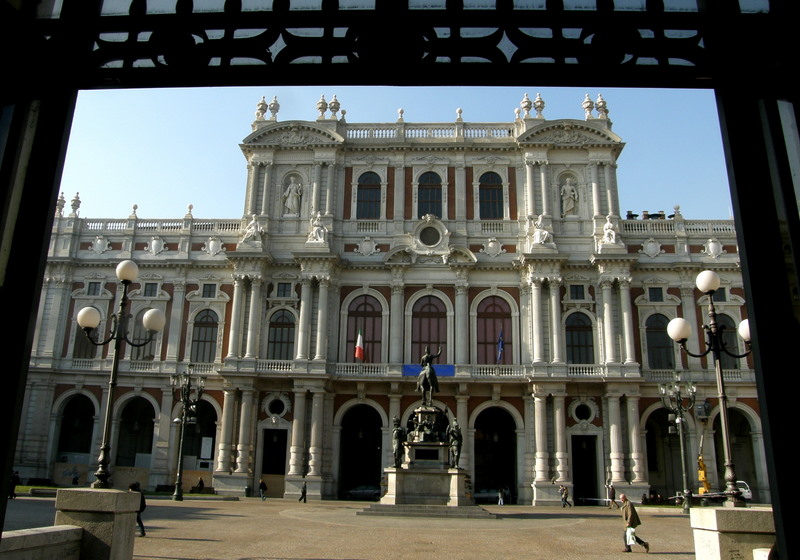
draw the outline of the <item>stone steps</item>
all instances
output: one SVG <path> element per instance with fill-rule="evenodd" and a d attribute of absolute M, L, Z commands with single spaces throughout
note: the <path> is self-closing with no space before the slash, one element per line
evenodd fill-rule
<path fill-rule="evenodd" d="M 371 506 L 355 513 L 358 515 L 379 516 L 412 517 L 441 518 L 456 518 L 463 519 L 467 518 L 484 519 L 497 519 L 496 515 L 491 513 L 479 506 L 456 506 L 434 505 L 404 504 L 395 505 L 387 504 L 372 504 Z"/>

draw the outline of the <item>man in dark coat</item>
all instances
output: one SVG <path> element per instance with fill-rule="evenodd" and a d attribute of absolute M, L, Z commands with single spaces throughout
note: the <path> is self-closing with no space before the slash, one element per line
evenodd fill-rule
<path fill-rule="evenodd" d="M 143 523 L 141 517 L 141 513 L 146 509 L 146 503 L 143 492 L 141 490 L 140 484 L 137 482 L 132 482 L 129 486 L 129 491 L 134 492 L 138 492 L 140 495 L 140 503 L 137 512 L 136 522 L 137 522 L 140 532 L 140 536 L 144 537 L 146 535 Z"/>
<path fill-rule="evenodd" d="M 621 494 L 620 498 L 622 502 L 621 512 L 625 523 L 625 530 L 624 537 L 625 547 L 622 552 L 632 552 L 630 545 L 634 542 L 644 547 L 646 552 L 650 551 L 649 543 L 642 540 L 634 532 L 629 540 L 629 528 L 634 529 L 642 524 L 633 504 L 630 502 L 625 494 Z"/>

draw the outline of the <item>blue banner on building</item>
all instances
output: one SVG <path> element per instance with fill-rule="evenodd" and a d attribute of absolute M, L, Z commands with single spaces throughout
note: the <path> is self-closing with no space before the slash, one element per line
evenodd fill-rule
<path fill-rule="evenodd" d="M 437 377 L 455 376 L 455 365 L 440 364 L 435 366 L 434 369 Z M 406 364 L 402 366 L 402 376 L 419 376 L 423 367 L 415 364 Z"/>

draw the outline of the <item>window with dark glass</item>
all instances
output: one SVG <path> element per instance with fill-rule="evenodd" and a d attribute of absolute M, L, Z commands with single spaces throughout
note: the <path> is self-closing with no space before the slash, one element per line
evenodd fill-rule
<path fill-rule="evenodd" d="M 295 324 L 295 318 L 288 310 L 279 310 L 271 316 L 268 330 L 267 353 L 267 359 L 282 360 L 290 360 L 294 358 Z"/>
<path fill-rule="evenodd" d="M 650 302 L 663 302 L 664 300 L 663 292 L 663 288 L 659 287 L 648 287 L 648 298 Z"/>
<path fill-rule="evenodd" d="M 379 219 L 381 215 L 381 181 L 379 176 L 373 172 L 369 172 L 361 175 L 358 179 L 356 217 L 358 219 Z"/>
<path fill-rule="evenodd" d="M 719 287 L 713 294 L 713 301 L 718 302 L 723 302 L 727 301 L 727 297 L 726 288 L 722 287 Z"/>
<path fill-rule="evenodd" d="M 432 353 L 438 352 L 438 347 L 442 346 L 442 355 L 439 360 L 439 364 L 443 362 L 446 356 L 447 318 L 446 307 L 440 299 L 434 296 L 424 296 L 415 303 L 412 309 L 412 323 L 411 358 L 412 362 L 418 362 L 423 355 L 425 347 L 429 346 Z"/>
<path fill-rule="evenodd" d="M 667 329 L 668 319 L 664 315 L 658 314 L 654 314 L 647 318 L 645 327 L 646 329 L 646 337 L 648 365 L 650 369 L 663 369 L 670 370 L 675 368 L 674 357 L 675 346 L 673 340 L 668 336 Z"/>
<path fill-rule="evenodd" d="M 432 214 L 438 218 L 442 218 L 442 184 L 440 176 L 433 172 L 425 172 L 420 177 L 418 183 L 418 217 L 421 218 L 428 214 Z"/>
<path fill-rule="evenodd" d="M 203 284 L 202 289 L 202 298 L 216 298 L 216 284 Z"/>
<path fill-rule="evenodd" d="M 497 296 L 490 296 L 480 302 L 477 309 L 476 323 L 477 363 L 482 364 L 512 364 L 512 350 L 513 344 L 511 326 L 511 310 L 509 304 L 503 299 Z"/>
<path fill-rule="evenodd" d="M 87 295 L 92 296 L 96 296 L 100 294 L 101 284 L 100 282 L 88 282 L 86 291 Z"/>
<path fill-rule="evenodd" d="M 357 297 L 349 305 L 347 311 L 346 354 L 346 362 L 360 362 L 355 357 L 355 347 L 359 331 L 361 331 L 364 345 L 364 362 L 381 362 L 382 350 L 382 309 L 380 303 L 375 297 L 366 294 Z"/>
<path fill-rule="evenodd" d="M 280 298 L 287 298 L 291 297 L 291 283 L 285 282 L 280 282 L 277 286 L 277 290 L 276 295 Z"/>
<path fill-rule="evenodd" d="M 134 361 L 151 361 L 155 359 L 156 340 L 155 337 L 143 346 L 130 346 L 130 359 Z M 148 340 L 148 330 L 144 327 L 142 319 L 147 310 L 142 310 L 136 317 L 134 321 L 133 331 L 131 341 L 135 343 L 142 343 Z"/>
<path fill-rule="evenodd" d="M 213 363 L 216 357 L 218 326 L 218 316 L 213 310 L 203 310 L 196 315 L 193 326 L 190 356 L 190 360 L 195 363 Z"/>
<path fill-rule="evenodd" d="M 585 300 L 585 289 L 583 285 L 573 285 L 575 284 L 569 286 L 570 294 L 570 300 Z"/>
<path fill-rule="evenodd" d="M 733 319 L 727 315 L 723 314 L 718 314 L 716 318 L 718 327 L 722 327 L 722 341 L 725 349 L 734 354 L 739 354 L 739 339 L 737 331 L 737 327 Z M 722 369 L 739 369 L 739 359 L 722 352 L 721 355 L 721 365 Z"/>
<path fill-rule="evenodd" d="M 594 351 L 592 325 L 591 320 L 584 313 L 574 313 L 568 316 L 565 323 L 565 328 L 567 355 L 567 361 L 571 364 L 594 364 Z"/>
<path fill-rule="evenodd" d="M 144 297 L 156 297 L 158 294 L 158 283 L 145 283 L 143 293 Z"/>
<path fill-rule="evenodd" d="M 479 182 L 479 211 L 481 219 L 503 219 L 504 215 L 503 200 L 503 187 L 501 178 L 497 173 L 489 172 L 482 175 Z"/>

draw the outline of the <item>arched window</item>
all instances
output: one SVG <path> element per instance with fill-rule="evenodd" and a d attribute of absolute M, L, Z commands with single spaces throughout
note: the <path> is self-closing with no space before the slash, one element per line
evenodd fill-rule
<path fill-rule="evenodd" d="M 354 350 L 359 331 L 362 333 L 364 346 L 364 362 L 379 362 L 382 358 L 382 309 L 380 303 L 375 297 L 368 295 L 362 295 L 355 298 L 350 304 L 347 311 L 348 317 L 347 322 L 346 361 L 356 362 Z"/>
<path fill-rule="evenodd" d="M 594 354 L 593 333 L 591 320 L 584 313 L 573 313 L 567 317 L 565 324 L 567 356 L 567 362 L 571 364 L 594 364 Z"/>
<path fill-rule="evenodd" d="M 98 346 L 91 343 L 87 337 L 85 331 L 76 324 L 75 336 L 73 350 L 73 359 L 94 359 L 97 355 Z M 97 336 L 97 331 L 95 331 L 94 336 Z"/>
<path fill-rule="evenodd" d="M 288 311 L 284 309 L 278 311 L 271 316 L 269 325 L 267 347 L 267 359 L 282 360 L 290 360 L 294 358 L 295 320 L 293 315 Z"/>
<path fill-rule="evenodd" d="M 91 440 L 94 424 L 95 409 L 91 400 L 86 395 L 75 395 L 66 404 L 63 409 L 57 450 L 59 454 L 75 453 L 80 454 L 88 454 L 91 450 Z"/>
<path fill-rule="evenodd" d="M 356 219 L 379 219 L 381 215 L 381 181 L 379 176 L 373 172 L 368 172 L 361 175 L 358 180 L 357 195 Z"/>
<path fill-rule="evenodd" d="M 155 337 L 148 343 L 141 347 L 131 346 L 130 357 L 131 361 L 151 361 L 155 360 L 156 342 Z M 137 316 L 134 322 L 133 331 L 131 341 L 138 344 L 146 341 L 148 337 L 147 329 L 144 327 L 142 319 L 147 310 L 142 310 Z"/>
<path fill-rule="evenodd" d="M 487 172 L 480 177 L 479 186 L 479 214 L 481 219 L 504 219 L 503 196 L 503 187 L 501 178 L 496 172 Z"/>
<path fill-rule="evenodd" d="M 716 318 L 718 326 L 723 327 L 724 325 L 722 342 L 727 350 L 734 354 L 740 353 L 739 346 L 739 342 L 736 325 L 732 318 L 724 314 L 719 314 Z M 722 369 L 739 369 L 739 359 L 722 352 L 721 355 L 721 365 Z"/>
<path fill-rule="evenodd" d="M 482 300 L 478 305 L 476 322 L 477 364 L 505 364 L 512 363 L 511 312 L 509 305 L 503 298 L 496 296 L 491 296 Z"/>
<path fill-rule="evenodd" d="M 646 322 L 646 338 L 648 365 L 650 369 L 674 369 L 675 365 L 674 360 L 674 343 L 667 333 L 667 325 L 669 321 L 664 315 L 657 314 L 649 316 Z"/>
<path fill-rule="evenodd" d="M 155 410 L 149 401 L 142 397 L 135 397 L 125 404 L 120 418 L 116 456 L 116 465 L 131 467 L 150 467 L 149 457 L 152 452 L 152 446 L 154 431 Z M 146 455 L 148 458 L 139 457 L 137 462 L 137 456 Z"/>
<path fill-rule="evenodd" d="M 418 360 L 423 356 L 425 347 L 429 346 L 432 353 L 437 352 L 440 345 L 443 353 L 438 362 L 443 363 L 446 355 L 447 319 L 446 307 L 440 299 L 434 296 L 424 296 L 415 303 L 412 310 L 411 341 L 411 362 Z"/>
<path fill-rule="evenodd" d="M 420 177 L 418 183 L 418 219 L 428 214 L 432 214 L 438 218 L 442 218 L 442 181 L 438 174 L 431 172 L 425 172 Z"/>
<path fill-rule="evenodd" d="M 216 358 L 218 326 L 218 316 L 214 311 L 206 309 L 197 314 L 194 321 L 190 360 L 194 363 L 213 363 Z"/>

